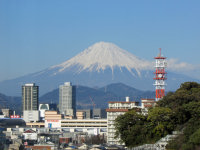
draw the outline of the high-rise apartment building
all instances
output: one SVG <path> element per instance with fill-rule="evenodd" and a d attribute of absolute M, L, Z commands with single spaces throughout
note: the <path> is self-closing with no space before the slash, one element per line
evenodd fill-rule
<path fill-rule="evenodd" d="M 71 116 L 75 117 L 76 115 L 76 87 L 74 86 L 69 82 L 65 82 L 64 85 L 60 85 L 59 88 L 59 109 L 60 113 L 65 115 L 67 116 Z"/>
<path fill-rule="evenodd" d="M 33 83 L 28 83 L 30 84 L 26 84 L 22 86 L 22 111 L 27 111 L 38 110 L 38 101 L 39 91 L 39 87 L 37 86 Z"/>
<path fill-rule="evenodd" d="M 119 138 L 115 138 L 115 130 L 116 132 L 114 124 L 116 118 L 121 115 L 125 114 L 130 109 L 135 108 L 139 108 L 139 103 L 137 102 L 131 102 L 129 101 L 129 97 L 126 97 L 126 101 L 124 102 L 116 101 L 118 102 L 108 102 L 108 104 L 109 108 L 107 110 L 106 108 L 107 114 L 107 122 L 108 120 L 107 127 L 107 143 L 112 145 L 115 144 L 119 145 L 122 144 L 124 145 L 124 143 L 120 143 L 119 141 L 121 140 Z"/>

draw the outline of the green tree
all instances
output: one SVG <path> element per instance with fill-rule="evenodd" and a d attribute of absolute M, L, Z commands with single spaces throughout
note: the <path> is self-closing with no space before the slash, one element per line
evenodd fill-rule
<path fill-rule="evenodd" d="M 199 119 L 200 117 L 200 101 L 198 102 L 192 101 L 194 102 L 191 102 L 187 104 L 183 105 L 184 110 L 185 108 L 185 113 L 187 113 L 188 117 L 188 119 L 193 118 Z"/>
<path fill-rule="evenodd" d="M 115 122 L 116 132 L 116 137 L 120 137 L 122 142 L 126 143 L 126 146 L 131 147 L 144 144 L 145 143 L 153 143 L 165 135 L 170 134 L 175 130 L 181 132 L 181 134 L 171 141 L 169 143 L 167 146 L 168 149 L 181 150 L 194 150 L 200 148 L 200 84 L 193 82 L 186 82 L 181 84 L 180 88 L 174 92 L 169 92 L 163 99 L 158 102 L 156 107 L 150 109 L 147 116 L 141 115 L 143 114 L 137 113 L 134 109 L 118 117 Z"/>
<path fill-rule="evenodd" d="M 148 116 L 147 120 L 149 121 L 153 128 L 154 137 L 157 139 L 158 139 L 166 135 L 171 133 L 174 129 L 175 125 L 173 119 L 173 111 L 169 108 L 160 107 L 156 107 L 154 108 L 149 110 L 148 115 Z"/>
<path fill-rule="evenodd" d="M 146 116 L 142 115 L 143 114 L 138 113 L 134 110 L 131 110 L 129 111 L 123 115 L 117 117 L 115 121 L 115 127 L 116 131 L 115 136 L 117 139 L 118 137 L 120 138 L 122 143 L 125 143 L 125 145 L 130 147 L 138 145 L 142 143 L 145 143 L 146 135 L 146 134 L 148 130 L 146 126 L 145 126 L 147 122 Z"/>
<path fill-rule="evenodd" d="M 199 149 L 200 145 L 200 142 L 197 141 L 200 139 L 199 128 L 200 130 L 200 86 L 198 83 L 190 82 L 185 82 L 187 83 L 183 83 L 179 89 L 169 97 L 166 96 L 159 104 L 163 106 L 167 106 L 166 105 L 162 105 L 168 103 L 167 105 L 168 107 L 172 108 L 176 115 L 176 130 L 178 129 L 184 133 L 182 134 L 168 144 L 167 148 L 171 149 L 192 150 Z M 173 100 L 172 102 L 172 97 L 176 97 Z M 178 108 L 174 107 L 175 104 Z M 163 102 L 165 98 L 166 102 Z"/>
<path fill-rule="evenodd" d="M 200 128 L 198 129 L 191 135 L 189 139 L 189 143 L 191 143 L 191 144 L 200 146 Z"/>

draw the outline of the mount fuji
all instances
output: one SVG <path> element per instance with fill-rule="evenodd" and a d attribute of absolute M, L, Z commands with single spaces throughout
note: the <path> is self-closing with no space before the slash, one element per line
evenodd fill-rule
<path fill-rule="evenodd" d="M 147 69 L 151 66 L 149 66 L 149 62 L 142 60 L 138 58 L 132 54 L 122 49 L 111 43 L 100 42 L 93 45 L 76 56 L 69 60 L 59 65 L 57 65 L 50 68 L 59 68 L 55 74 L 62 72 L 73 66 L 77 66 L 77 70 L 76 73 L 80 73 L 84 71 L 91 72 L 104 72 L 104 70 L 109 69 L 107 68 L 111 69 L 113 76 L 114 69 L 117 68 L 121 70 L 122 73 L 122 68 L 126 68 L 133 76 L 140 76 L 141 74 L 140 69 L 143 70 Z M 133 69 L 135 70 L 133 72 L 132 68 Z"/>
<path fill-rule="evenodd" d="M 40 86 L 40 95 L 55 89 L 60 85 L 66 82 L 70 81 L 74 85 L 81 85 L 93 87 L 101 87 L 113 83 L 118 83 L 120 82 L 136 88 L 142 90 L 154 90 L 153 83 L 153 60 L 152 62 L 139 58 L 132 54 L 127 51 L 120 48 L 114 44 L 106 42 L 98 42 L 83 51 L 74 57 L 60 64 L 52 66 L 44 70 L 14 79 L 1 82 L 0 85 L 0 92 L 9 95 L 21 95 L 21 87 L 23 84 L 33 82 Z M 182 74 L 177 74 L 172 72 L 168 72 L 167 89 L 169 90 L 173 90 L 177 89 L 181 82 L 194 80 Z"/>

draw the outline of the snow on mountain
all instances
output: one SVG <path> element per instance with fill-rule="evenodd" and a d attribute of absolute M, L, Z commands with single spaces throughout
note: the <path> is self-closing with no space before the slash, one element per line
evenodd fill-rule
<path fill-rule="evenodd" d="M 10 80 L 0 82 L 0 92 L 8 95 L 17 96 L 21 95 L 21 86 L 27 83 L 35 83 L 40 86 L 40 94 L 44 94 L 57 88 L 65 82 L 69 81 L 73 83 L 73 85 L 80 85 L 92 87 L 100 87 L 105 86 L 109 84 L 116 83 L 122 83 L 141 90 L 154 90 L 153 82 L 153 72 L 154 60 L 150 61 L 143 60 L 111 43 L 103 42 L 98 42 L 83 51 L 74 57 L 58 65 L 53 66 L 41 71 L 23 76 Z M 167 68 L 167 84 L 166 91 L 174 90 L 178 88 L 180 84 L 186 81 L 194 81 L 194 79 L 185 75 L 172 72 Z M 186 66 L 182 64 L 178 64 L 176 68 L 184 67 Z M 174 67 L 174 62 L 169 67 Z"/>
<path fill-rule="evenodd" d="M 86 49 L 82 52 L 74 57 L 61 64 L 51 67 L 52 69 L 57 68 L 59 68 L 58 72 L 55 72 L 54 75 L 56 75 L 56 74 L 64 71 L 68 68 L 72 67 L 73 66 L 78 66 L 77 74 L 85 70 L 90 72 L 92 71 L 96 71 L 98 72 L 103 71 L 107 68 L 111 68 L 113 74 L 113 71 L 115 67 L 119 67 L 122 72 L 122 68 L 126 68 L 131 74 L 135 76 L 135 73 L 131 70 L 134 69 L 139 77 L 141 74 L 141 70 L 145 70 L 147 69 L 149 70 L 152 66 L 151 62 L 149 62 L 145 60 L 140 59 L 134 55 L 120 48 L 114 44 L 106 42 L 99 42 L 95 44 Z"/>

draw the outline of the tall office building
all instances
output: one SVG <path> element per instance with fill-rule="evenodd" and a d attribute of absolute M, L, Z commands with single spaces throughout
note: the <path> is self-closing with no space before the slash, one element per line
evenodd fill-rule
<path fill-rule="evenodd" d="M 65 115 L 67 116 L 71 116 L 75 117 L 76 115 L 76 87 L 74 86 L 69 82 L 65 82 L 64 85 L 60 85 L 59 88 L 59 109 L 60 113 Z"/>
<path fill-rule="evenodd" d="M 23 112 L 26 111 L 38 110 L 38 99 L 39 91 L 39 87 L 34 84 L 35 83 L 29 83 L 31 84 L 26 84 L 23 86 L 22 87 L 22 110 Z"/>

